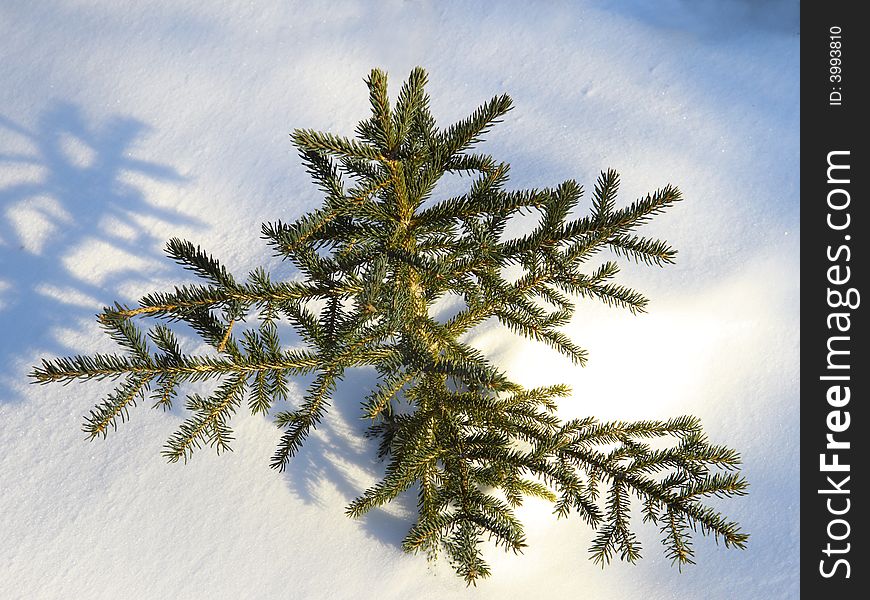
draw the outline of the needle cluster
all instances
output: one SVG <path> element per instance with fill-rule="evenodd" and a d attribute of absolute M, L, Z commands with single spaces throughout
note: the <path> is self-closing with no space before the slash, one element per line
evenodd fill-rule
<path fill-rule="evenodd" d="M 465 340 L 476 326 L 494 319 L 518 335 L 544 343 L 582 366 L 587 354 L 559 329 L 571 320 L 577 299 L 590 298 L 641 313 L 648 302 L 643 295 L 613 281 L 620 268 L 613 259 L 590 265 L 600 252 L 655 267 L 673 262 L 676 253 L 666 242 L 641 236 L 636 230 L 681 199 L 678 188 L 667 186 L 618 208 L 619 177 L 613 170 L 600 173 L 586 216 L 573 217 L 584 191 L 573 179 L 548 189 L 507 190 L 509 166 L 473 149 L 512 107 L 508 95 L 494 97 L 460 122 L 439 130 L 430 112 L 425 70 L 416 68 L 391 106 L 385 73 L 374 69 L 368 78 L 372 115 L 357 126 L 355 139 L 300 129 L 291 136 L 311 177 L 325 198 L 322 207 L 290 223 L 267 223 L 261 232 L 271 247 L 302 274 L 297 280 L 277 281 L 260 268 L 238 281 L 212 256 L 190 242 L 174 239 L 166 245 L 169 256 L 201 278 L 199 283 L 145 296 L 135 308 L 116 304 L 99 314 L 100 322 L 122 352 L 44 360 L 30 375 L 40 383 L 109 378 L 119 385 L 84 421 L 90 438 L 105 437 L 142 399 L 167 408 L 191 382 L 213 381 L 211 395 L 185 394 L 189 417 L 166 443 L 164 454 L 171 461 L 185 461 L 203 444 L 225 452 L 234 438 L 229 421 L 244 403 L 252 413 L 272 414 L 283 433 L 270 465 L 282 471 L 328 412 L 336 389 L 349 368 L 374 366 L 378 383 L 361 401 L 361 411 L 386 463 L 384 477 L 346 508 L 356 518 L 406 492 L 417 495 L 418 516 L 403 542 L 405 551 L 444 556 L 469 584 L 490 574 L 481 543 L 487 539 L 509 551 L 520 552 L 527 542 L 515 509 L 530 495 L 551 501 L 559 518 L 574 513 L 596 531 L 590 558 L 603 565 L 615 557 L 634 563 L 642 553 L 629 516 L 633 507 L 660 530 L 666 555 L 679 566 L 693 561 L 692 533 L 699 531 L 740 549 L 749 537 L 704 500 L 745 494 L 747 483 L 739 474 L 740 457 L 734 450 L 710 443 L 695 417 L 685 416 L 662 421 L 600 422 L 593 418 L 563 422 L 557 415 L 557 399 L 571 395 L 564 384 L 525 390 Z M 213 350 L 200 356 L 182 353 L 173 330 L 179 322 L 192 328 Z M 467 192 L 452 198 L 431 200 L 440 178 L 452 173 L 470 178 Z M 536 215 L 536 226 L 517 238 L 505 234 L 511 218 Z M 290 323 L 305 345 L 289 349 L 279 340 L 279 323 Z M 449 296 L 461 301 L 461 311 L 441 320 L 432 305 Z M 313 381 L 302 399 L 291 397 L 287 379 L 307 374 Z"/>

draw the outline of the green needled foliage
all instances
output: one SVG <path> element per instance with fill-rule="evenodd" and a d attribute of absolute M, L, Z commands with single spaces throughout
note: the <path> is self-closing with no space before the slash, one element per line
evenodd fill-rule
<path fill-rule="evenodd" d="M 570 395 L 565 385 L 524 390 L 463 339 L 476 326 L 492 318 L 522 336 L 547 344 L 582 366 L 587 354 L 558 329 L 572 318 L 576 298 L 593 298 L 640 313 L 648 302 L 641 294 L 612 281 L 619 269 L 613 260 L 581 270 L 600 251 L 656 267 L 673 262 L 675 251 L 663 241 L 641 237 L 634 231 L 682 198 L 670 185 L 618 209 L 616 200 L 619 178 L 613 170 L 600 174 L 586 217 L 568 217 L 581 200 L 582 187 L 572 179 L 552 188 L 517 191 L 506 190 L 509 166 L 471 148 L 512 108 L 509 96 L 496 96 L 463 121 L 439 130 L 429 110 L 425 71 L 417 67 L 390 105 L 386 74 L 374 69 L 367 81 L 373 114 L 357 126 L 356 140 L 305 129 L 291 134 L 310 175 L 325 197 L 323 206 L 291 223 L 264 224 L 263 235 L 275 252 L 292 262 L 302 275 L 302 281 L 274 281 L 259 268 L 239 282 L 214 258 L 190 242 L 174 239 L 167 244 L 167 254 L 203 281 L 143 297 L 136 309 L 116 304 L 99 315 L 100 323 L 125 352 L 45 360 L 30 375 L 39 383 L 110 378 L 120 384 L 87 418 L 83 429 L 94 439 L 128 418 L 129 409 L 148 395 L 155 406 L 168 407 L 186 383 L 208 380 L 216 383 L 212 395 L 187 394 L 186 407 L 193 414 L 167 442 L 164 454 L 171 461 L 186 460 L 204 443 L 222 453 L 234 438 L 228 422 L 245 401 L 252 413 L 269 414 L 275 404 L 289 399 L 288 376 L 313 374 L 313 381 L 301 402 L 274 417 L 284 432 L 270 465 L 282 471 L 327 413 L 336 388 L 349 368 L 373 365 L 379 376 L 376 388 L 362 399 L 362 413 L 387 462 L 383 479 L 348 505 L 347 514 L 356 518 L 406 492 L 416 493 L 419 514 L 403 543 L 405 551 L 444 555 L 469 584 L 491 573 L 480 548 L 485 538 L 514 553 L 526 547 L 524 529 L 514 511 L 528 495 L 548 499 L 559 517 L 575 513 L 596 531 L 590 557 L 602 566 L 615 557 L 634 563 L 642 552 L 629 518 L 633 506 L 660 530 L 666 555 L 679 566 L 693 562 L 692 533 L 699 531 L 741 549 L 749 536 L 703 501 L 745 494 L 747 483 L 739 474 L 740 457 L 734 450 L 708 442 L 697 418 L 685 416 L 664 421 L 600 422 L 593 418 L 564 422 L 556 416 L 556 399 Z M 182 353 L 172 330 L 160 321 L 187 324 L 215 350 L 202 356 Z M 466 194 L 427 203 L 441 177 L 451 172 L 471 178 Z M 512 216 L 538 214 L 539 224 L 522 237 L 508 238 L 504 231 Z M 444 321 L 433 316 L 432 305 L 447 295 L 463 299 L 463 309 Z M 304 342 L 304 348 L 283 348 L 276 323 L 290 322 Z M 158 322 L 144 333 L 135 323 L 143 317 Z"/>

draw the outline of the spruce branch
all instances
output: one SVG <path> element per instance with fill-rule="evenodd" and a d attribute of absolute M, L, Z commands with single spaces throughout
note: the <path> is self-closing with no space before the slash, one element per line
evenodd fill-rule
<path fill-rule="evenodd" d="M 115 304 L 98 315 L 99 324 L 118 345 L 119 352 L 45 359 L 29 373 L 35 383 L 65 383 L 80 380 L 113 380 L 117 387 L 85 417 L 84 429 L 91 438 L 103 436 L 129 418 L 131 408 L 149 395 L 154 407 L 168 408 L 183 393 L 190 416 L 167 441 L 163 455 L 171 462 L 185 462 L 203 445 L 225 453 L 234 441 L 230 419 L 244 404 L 254 414 L 270 415 L 278 403 L 291 402 L 273 415 L 283 432 L 270 466 L 282 471 L 329 412 L 347 370 L 374 366 L 378 382 L 360 394 L 361 414 L 385 464 L 383 477 L 346 506 L 347 515 L 358 518 L 408 492 L 416 491 L 418 514 L 402 544 L 404 551 L 444 557 L 469 585 L 490 574 L 483 544 L 521 553 L 528 540 L 516 510 L 528 496 L 549 500 L 558 519 L 576 515 L 596 532 L 589 557 L 602 566 L 616 558 L 635 563 L 642 551 L 633 527 L 632 509 L 639 505 L 643 521 L 658 527 L 666 556 L 679 567 L 694 562 L 693 534 L 700 533 L 735 548 L 745 548 L 749 535 L 705 502 L 711 498 L 734 498 L 748 492 L 737 451 L 709 442 L 697 417 L 685 416 L 662 420 L 600 422 L 593 417 L 564 421 L 557 416 L 558 400 L 572 393 L 564 384 L 525 390 L 469 342 L 469 331 L 488 321 L 550 347 L 582 366 L 588 354 L 563 332 L 583 298 L 641 314 L 649 307 L 645 295 L 618 282 L 620 258 L 653 267 L 674 263 L 676 252 L 667 242 L 642 235 L 637 231 L 683 198 L 671 184 L 624 205 L 618 204 L 619 176 L 613 169 L 600 173 L 583 215 L 584 188 L 573 179 L 542 189 L 508 190 L 510 166 L 475 150 L 487 132 L 513 108 L 510 96 L 498 95 L 458 122 L 440 130 L 430 110 L 425 70 L 416 67 L 391 103 L 386 72 L 374 69 L 366 80 L 372 115 L 358 124 L 353 138 L 303 128 L 290 134 L 304 167 L 324 199 L 321 207 L 290 222 L 264 223 L 261 234 L 271 250 L 298 270 L 296 279 L 279 279 L 259 267 L 238 278 L 197 244 L 174 238 L 167 243 L 166 254 L 199 280 L 143 296 L 135 307 Z M 451 173 L 468 179 L 467 192 L 448 198 L 434 198 L 440 180 Z M 200 355 L 185 354 L 176 335 L 188 328 L 211 347 Z M 288 378 L 311 374 L 315 378 L 301 399 L 290 393 Z M 451 296 L 462 304 L 452 317 L 440 318 L 435 303 Z M 284 347 L 278 324 L 289 323 L 304 346 Z M 526 232 L 511 238 L 509 224 L 518 216 L 536 219 Z M 211 382 L 211 394 L 189 393 L 190 383 Z"/>

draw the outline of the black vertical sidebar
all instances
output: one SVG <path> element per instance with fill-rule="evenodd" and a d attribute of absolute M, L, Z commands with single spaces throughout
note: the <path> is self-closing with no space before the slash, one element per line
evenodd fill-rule
<path fill-rule="evenodd" d="M 801 9 L 801 454 L 801 594 L 805 599 L 828 598 L 840 600 L 868 597 L 870 570 L 867 548 L 870 543 L 867 527 L 870 447 L 870 427 L 867 408 L 870 365 L 866 312 L 870 309 L 870 290 L 865 286 L 870 265 L 867 254 L 867 239 L 870 235 L 867 184 L 869 176 L 866 147 L 868 100 L 866 85 L 870 25 L 857 14 L 862 2 L 805 0 Z"/>

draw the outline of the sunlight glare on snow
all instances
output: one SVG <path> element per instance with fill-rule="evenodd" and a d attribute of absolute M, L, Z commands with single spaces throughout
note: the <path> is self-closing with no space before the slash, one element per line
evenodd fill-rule
<path fill-rule="evenodd" d="M 560 412 L 565 419 L 593 415 L 606 419 L 649 419 L 707 410 L 705 399 L 713 400 L 736 392 L 740 382 L 733 374 L 745 371 L 747 365 L 764 366 L 766 341 L 784 326 L 776 308 L 794 291 L 785 274 L 769 275 L 774 259 L 766 257 L 758 259 L 730 278 L 680 300 L 671 300 L 663 306 L 652 305 L 647 314 L 632 316 L 626 312 L 586 303 L 580 305 L 577 315 L 564 331 L 590 353 L 586 367 L 575 366 L 542 344 L 506 345 L 502 350 L 508 374 L 527 386 L 567 383 L 572 386 L 572 396 L 560 401 Z M 499 344 L 489 345 L 498 352 Z M 662 373 L 674 374 L 662 379 Z M 760 276 L 768 272 L 766 281 Z"/>

